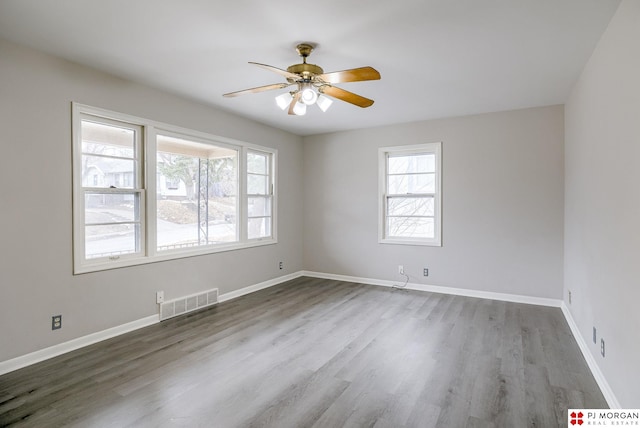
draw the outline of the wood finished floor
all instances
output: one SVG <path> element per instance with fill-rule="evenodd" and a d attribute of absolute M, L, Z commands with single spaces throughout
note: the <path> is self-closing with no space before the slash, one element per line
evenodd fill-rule
<path fill-rule="evenodd" d="M 559 309 L 308 278 L 300 278 L 202 311 L 129 333 L 17 371 L 0 376 L 0 426 L 57 427 L 331 427 L 566 427 L 566 408 L 606 408 L 606 404 Z"/>

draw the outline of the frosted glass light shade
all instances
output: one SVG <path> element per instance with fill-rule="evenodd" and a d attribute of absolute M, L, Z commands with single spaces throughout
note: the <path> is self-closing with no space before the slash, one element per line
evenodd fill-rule
<path fill-rule="evenodd" d="M 315 103 L 318 97 L 317 93 L 310 87 L 307 87 L 302 91 L 300 99 L 303 103 L 307 105 L 311 105 Z"/>
<path fill-rule="evenodd" d="M 306 114 L 307 105 L 303 103 L 299 102 L 297 102 L 294 107 L 293 109 L 293 113 L 296 115 L 301 116 Z"/>
<path fill-rule="evenodd" d="M 283 110 L 287 108 L 290 104 L 293 98 L 289 92 L 286 92 L 282 94 L 275 97 L 276 102 L 278 106 L 279 107 Z"/>
<path fill-rule="evenodd" d="M 334 101 L 324 95 L 320 95 L 317 99 L 316 103 L 319 108 L 324 112 L 326 112 L 333 102 Z"/>

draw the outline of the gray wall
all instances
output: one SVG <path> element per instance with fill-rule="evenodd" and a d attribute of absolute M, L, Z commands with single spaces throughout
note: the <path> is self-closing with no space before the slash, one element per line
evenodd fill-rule
<path fill-rule="evenodd" d="M 622 3 L 584 70 L 566 105 L 565 288 L 565 300 L 594 357 L 623 407 L 640 408 L 640 318 L 640 264 L 638 258 L 640 243 L 640 99 L 640 1 L 628 0 Z M 606 340 L 606 357 L 602 358 L 599 352 L 600 336 Z M 590 341 L 593 325 L 599 332 L 598 345 Z M 568 290 L 572 291 L 572 305 L 568 303 Z"/>
<path fill-rule="evenodd" d="M 403 279 L 397 272 L 399 264 L 403 264 L 411 282 L 548 298 L 561 298 L 563 276 L 563 106 L 546 107 L 413 123 L 307 137 L 304 141 L 304 222 L 304 267 L 311 271 L 399 281 Z M 378 214 L 378 147 L 423 143 L 442 141 L 443 161 L 443 247 L 433 247 L 377 244 Z M 423 266 L 430 269 L 430 277 L 422 277 Z"/>
<path fill-rule="evenodd" d="M 48 56 L 0 40 L 0 181 L 1 185 L 0 294 L 0 362 L 8 359 L 157 313 L 155 290 L 164 290 L 166 300 L 218 286 L 223 293 L 302 270 L 302 187 L 302 149 L 301 138 L 197 103 Z M 279 244 L 75 276 L 72 272 L 71 101 L 77 102 L 279 149 Z M 51 315 L 63 314 L 63 330 L 51 332 Z M 278 270 L 278 261 L 284 261 L 285 270 Z"/>

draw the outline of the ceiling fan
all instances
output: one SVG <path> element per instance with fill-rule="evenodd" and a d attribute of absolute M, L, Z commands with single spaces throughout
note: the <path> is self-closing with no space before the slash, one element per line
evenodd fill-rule
<path fill-rule="evenodd" d="M 306 63 L 307 58 L 316 46 L 308 43 L 297 44 L 296 50 L 302 58 L 302 63 L 289 66 L 286 70 L 271 66 L 254 62 L 249 63 L 276 73 L 286 78 L 286 83 L 278 83 L 227 93 L 222 96 L 233 97 L 250 93 L 257 93 L 272 90 L 282 89 L 292 86 L 297 86 L 294 90 L 276 96 L 276 102 L 280 108 L 284 110 L 288 107 L 288 115 L 304 115 L 308 105 L 317 104 L 322 111 L 326 111 L 333 101 L 329 97 L 335 98 L 363 108 L 371 106 L 374 101 L 332 85 L 336 83 L 342 83 L 373 80 L 379 80 L 381 77 L 379 72 L 373 68 L 368 66 L 340 71 L 325 73 L 320 66 Z"/>

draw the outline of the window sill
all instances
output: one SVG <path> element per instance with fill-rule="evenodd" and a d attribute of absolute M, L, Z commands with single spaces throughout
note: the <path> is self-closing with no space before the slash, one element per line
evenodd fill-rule
<path fill-rule="evenodd" d="M 265 238 L 242 243 L 234 243 L 226 245 L 219 245 L 214 248 L 196 249 L 189 251 L 172 252 L 168 251 L 151 256 L 147 256 L 133 257 L 115 261 L 88 262 L 83 264 L 76 264 L 73 274 L 75 275 L 121 268 L 148 264 L 178 259 L 219 253 L 223 252 L 240 250 L 250 248 L 277 244 L 277 239 L 273 238 Z"/>
<path fill-rule="evenodd" d="M 384 244 L 402 245 L 423 246 L 442 247 L 442 243 L 438 240 L 438 241 L 434 240 L 430 241 L 422 240 L 410 239 L 393 238 L 389 239 L 379 239 L 377 243 Z"/>

